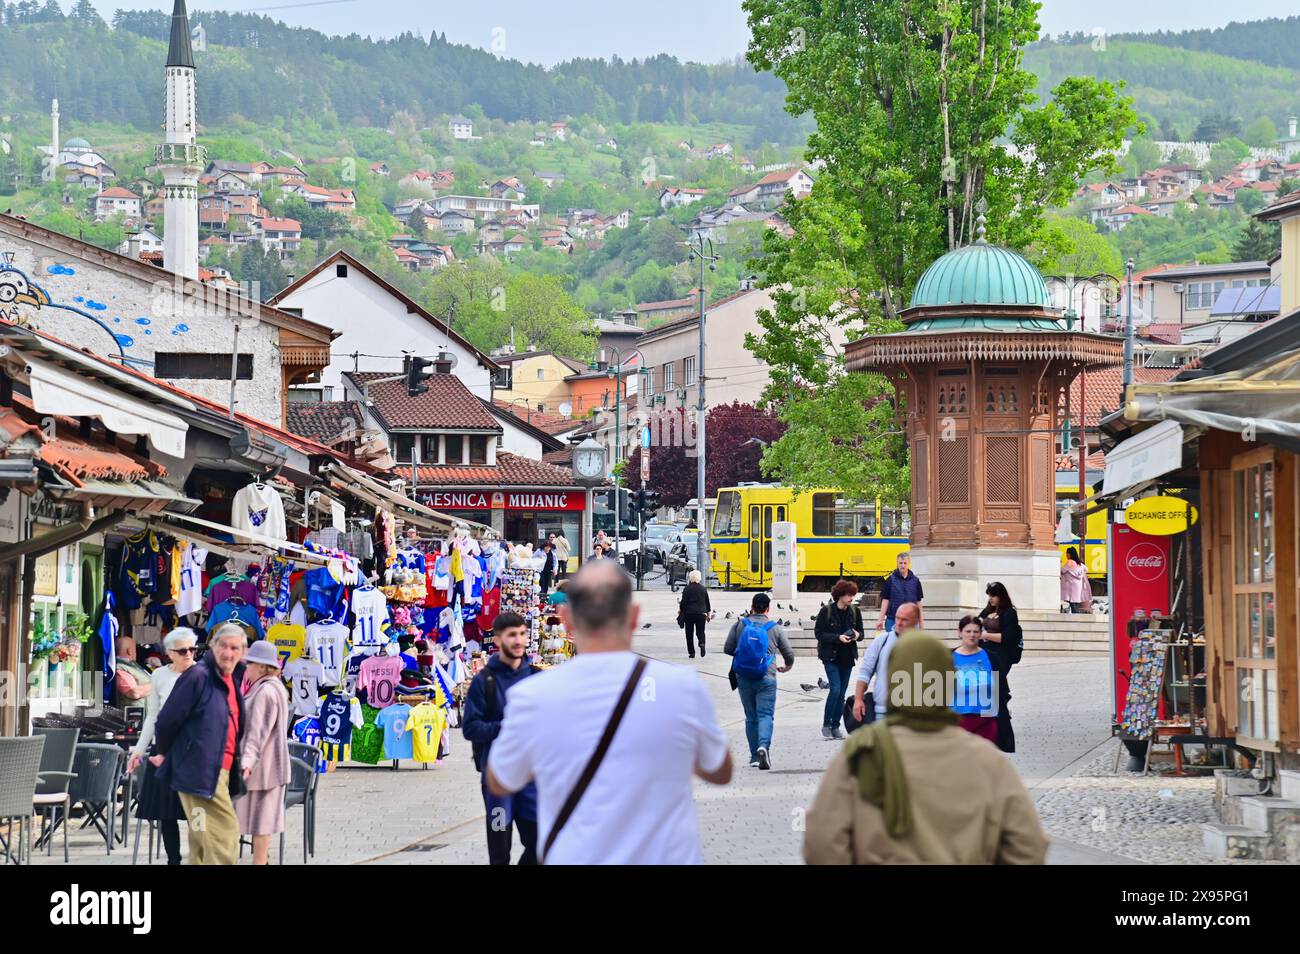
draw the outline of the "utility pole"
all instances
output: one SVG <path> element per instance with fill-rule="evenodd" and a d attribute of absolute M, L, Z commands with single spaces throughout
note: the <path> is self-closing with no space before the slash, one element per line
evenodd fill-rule
<path fill-rule="evenodd" d="M 1134 262 L 1130 258 L 1125 264 L 1126 280 L 1126 304 L 1123 371 L 1123 384 L 1126 390 L 1125 400 L 1127 400 L 1127 388 L 1134 382 L 1134 337 L 1135 331 L 1133 323 L 1133 282 Z"/>
<path fill-rule="evenodd" d="M 712 241 L 695 232 L 693 241 L 685 243 L 691 250 L 691 259 L 699 261 L 700 268 L 699 287 L 699 323 L 698 332 L 696 432 L 697 468 L 697 567 L 703 575 L 707 575 L 708 567 L 706 560 L 708 545 L 705 512 L 706 480 L 706 399 L 705 391 L 706 265 L 709 271 L 716 271 L 716 263 L 720 257 L 714 254 Z"/>

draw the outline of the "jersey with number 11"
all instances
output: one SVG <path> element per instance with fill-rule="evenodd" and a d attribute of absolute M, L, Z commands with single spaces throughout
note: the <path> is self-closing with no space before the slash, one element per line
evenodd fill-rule
<path fill-rule="evenodd" d="M 388 640 L 383 630 L 390 620 L 386 600 L 383 594 L 374 588 L 366 589 L 357 588 L 353 591 L 351 608 L 355 618 L 352 640 L 354 646 L 375 646 L 384 644 Z"/>

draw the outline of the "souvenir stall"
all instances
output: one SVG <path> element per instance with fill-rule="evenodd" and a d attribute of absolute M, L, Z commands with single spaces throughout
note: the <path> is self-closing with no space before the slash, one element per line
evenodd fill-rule
<path fill-rule="evenodd" d="M 469 679 L 466 633 L 477 637 L 477 610 L 483 606 L 484 547 L 467 526 L 401 497 L 378 482 L 352 471 L 332 489 L 334 497 L 315 492 L 298 502 L 288 482 L 256 481 L 230 496 L 230 524 L 218 523 L 216 507 L 201 508 L 208 516 L 170 513 L 124 523 L 107 562 L 107 598 L 101 636 L 110 647 L 118 633 L 134 637 L 138 658 L 118 661 L 123 686 L 147 686 L 149 669 L 167 663 L 159 643 L 175 625 L 194 627 L 202 644 L 215 627 L 228 621 L 242 626 L 251 641 L 264 638 L 276 645 L 291 694 L 294 738 L 322 749 L 321 771 L 330 771 L 346 761 L 374 764 L 408 759 L 432 764 L 451 751 L 451 729 L 458 724 L 456 703 Z"/>

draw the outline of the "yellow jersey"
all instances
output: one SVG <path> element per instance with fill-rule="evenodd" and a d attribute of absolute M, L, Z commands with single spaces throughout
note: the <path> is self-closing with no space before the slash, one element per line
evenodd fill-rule
<path fill-rule="evenodd" d="M 429 704 L 422 704 L 412 708 L 406 724 L 406 729 L 413 732 L 413 755 L 416 762 L 433 762 L 437 760 L 441 738 L 447 724 L 446 711 L 440 707 Z"/>
<path fill-rule="evenodd" d="M 281 623 L 272 626 L 267 630 L 266 638 L 278 651 L 282 669 L 288 663 L 294 660 L 305 656 L 306 630 L 303 626 Z"/>

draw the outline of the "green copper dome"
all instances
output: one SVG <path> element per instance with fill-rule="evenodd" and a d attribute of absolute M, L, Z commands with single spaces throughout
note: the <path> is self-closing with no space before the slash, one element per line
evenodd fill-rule
<path fill-rule="evenodd" d="M 915 287 L 910 304 L 910 308 L 966 305 L 1027 306 L 1045 309 L 1052 307 L 1051 298 L 1042 276 L 1023 256 L 1009 249 L 980 242 L 944 254 L 928 268 Z"/>

